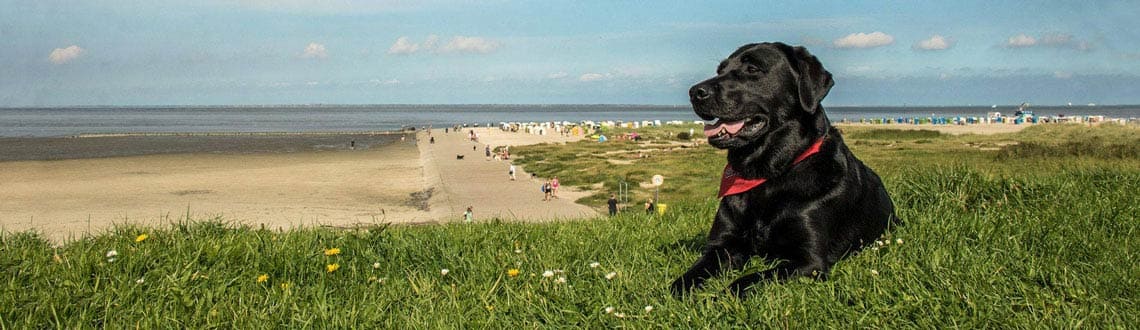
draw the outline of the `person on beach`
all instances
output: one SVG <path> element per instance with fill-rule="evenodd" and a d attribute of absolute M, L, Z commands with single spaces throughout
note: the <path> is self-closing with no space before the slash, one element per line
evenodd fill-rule
<path fill-rule="evenodd" d="M 560 186 L 559 180 L 558 180 L 557 176 L 556 176 L 552 178 L 551 183 L 551 197 L 556 198 L 558 198 L 557 193 Z"/>
<path fill-rule="evenodd" d="M 485 148 L 485 156 L 487 160 L 490 160 L 492 155 L 491 154 L 491 147 L 490 145 L 486 145 Z"/>
<path fill-rule="evenodd" d="M 429 144 L 434 144 L 435 140 L 434 137 L 430 137 L 429 142 L 431 143 Z"/>
<path fill-rule="evenodd" d="M 544 198 L 543 201 L 549 201 L 552 193 L 552 190 L 550 181 L 547 181 L 542 185 L 541 190 L 544 194 Z"/>
<path fill-rule="evenodd" d="M 645 210 L 646 214 L 651 215 L 654 213 L 655 209 L 655 205 L 653 199 L 648 199 L 645 203 Z"/>
<path fill-rule="evenodd" d="M 515 181 L 516 179 L 516 166 L 513 164 L 512 163 L 509 167 L 509 177 L 511 181 Z"/>
<path fill-rule="evenodd" d="M 473 208 L 472 206 L 468 206 L 464 214 L 464 222 L 469 223 L 473 221 Z"/>
<path fill-rule="evenodd" d="M 615 194 L 611 193 L 611 194 L 607 202 L 608 206 L 609 214 L 610 216 L 614 216 L 617 214 L 618 210 L 618 203 Z"/>

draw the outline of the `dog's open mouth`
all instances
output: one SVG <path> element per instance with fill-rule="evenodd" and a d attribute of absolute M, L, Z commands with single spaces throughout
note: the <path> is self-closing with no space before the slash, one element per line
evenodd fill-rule
<path fill-rule="evenodd" d="M 704 129 L 704 133 L 708 139 L 730 137 L 738 133 L 743 128 L 745 120 L 742 120 L 727 122 L 718 118 L 714 123 L 705 125 Z"/>
<path fill-rule="evenodd" d="M 762 118 L 754 118 L 738 120 L 727 120 L 720 118 L 716 118 L 712 124 L 706 123 L 704 130 L 704 134 L 711 140 L 722 140 L 735 137 L 747 128 L 757 128 L 756 126 L 763 123 Z"/>

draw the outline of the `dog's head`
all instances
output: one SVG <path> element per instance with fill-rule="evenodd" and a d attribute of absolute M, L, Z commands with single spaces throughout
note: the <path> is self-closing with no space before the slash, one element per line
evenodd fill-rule
<path fill-rule="evenodd" d="M 825 70 L 819 60 L 802 47 L 792 47 L 782 43 L 762 43 L 743 46 L 719 64 L 716 76 L 692 86 L 689 93 L 693 109 L 700 118 L 713 122 L 705 126 L 705 133 L 711 146 L 730 150 L 730 162 L 735 155 L 741 163 L 753 158 L 767 158 L 760 153 L 785 152 L 777 149 L 798 150 L 823 134 L 829 126 L 820 103 L 834 84 L 830 73 Z"/>
<path fill-rule="evenodd" d="M 802 47 L 793 47 L 780 43 L 763 43 L 744 45 L 718 65 L 717 76 L 694 85 L 690 90 L 690 100 L 697 115 L 707 121 L 716 121 L 706 126 L 705 132 L 712 146 L 724 149 L 733 149 L 755 144 L 774 131 L 779 130 L 791 122 L 800 122 L 802 118 L 814 118 L 821 113 L 820 101 L 825 97 L 834 83 L 829 72 L 824 69 L 818 59 Z"/>

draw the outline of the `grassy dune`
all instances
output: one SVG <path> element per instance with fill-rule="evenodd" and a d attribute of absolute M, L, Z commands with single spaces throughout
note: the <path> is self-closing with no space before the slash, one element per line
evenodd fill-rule
<path fill-rule="evenodd" d="M 599 194 L 582 200 L 596 206 L 621 179 L 632 183 L 638 201 L 651 193 L 636 186 L 656 173 L 667 177 L 660 198 L 670 205 L 666 214 L 652 217 L 631 209 L 613 218 L 530 224 L 490 222 L 465 225 L 369 227 L 351 230 L 303 229 L 280 232 L 229 225 L 222 219 L 192 219 L 164 228 L 120 227 L 100 235 L 55 246 L 34 233 L 4 233 L 0 239 L 0 326 L 7 328 L 48 327 L 187 327 L 198 328 L 329 327 L 416 328 L 553 327 L 718 328 L 741 327 L 815 328 L 957 327 L 970 328 L 1128 328 L 1139 324 L 1140 246 L 1135 237 L 1140 227 L 1140 161 L 1133 150 L 1140 142 L 1135 127 L 1095 127 L 1033 127 L 1015 135 L 963 136 L 871 130 L 845 132 L 856 154 L 881 174 L 906 224 L 883 238 L 881 245 L 838 263 L 828 281 L 799 280 L 755 288 L 751 298 L 741 301 L 720 292 L 739 272 L 719 278 L 688 299 L 673 299 L 665 287 L 697 257 L 716 206 L 715 189 L 723 154 L 708 147 L 690 148 L 674 143 L 679 128 L 642 131 L 649 141 L 547 145 L 512 148 L 529 170 L 543 176 L 558 175 L 566 185 L 601 187 Z M 748 267 L 751 272 L 771 266 L 756 260 Z M 1078 140 L 1084 147 L 1073 149 L 1064 145 Z"/>

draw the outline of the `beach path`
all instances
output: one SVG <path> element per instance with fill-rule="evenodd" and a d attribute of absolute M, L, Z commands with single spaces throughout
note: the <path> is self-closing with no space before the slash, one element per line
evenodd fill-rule
<path fill-rule="evenodd" d="M 467 206 L 472 206 L 476 222 L 496 218 L 508 221 L 541 221 L 593 217 L 599 213 L 589 207 L 572 202 L 588 194 L 563 187 L 558 194 L 560 198 L 544 201 L 540 187 L 546 178 L 534 178 L 521 167 L 517 167 L 516 181 L 510 181 L 508 173 L 510 162 L 485 158 L 485 147 L 489 144 L 494 147 L 542 143 L 560 143 L 575 140 L 575 138 L 556 135 L 540 135 L 508 132 L 495 128 L 464 128 L 459 132 L 444 133 L 444 129 L 433 129 L 430 134 L 425 130 L 420 131 L 417 136 L 426 188 L 432 188 L 433 193 L 429 203 L 432 217 L 444 221 L 460 221 Z M 473 142 L 467 136 L 472 129 L 479 134 L 479 142 Z M 430 143 L 431 137 L 435 137 L 435 143 Z M 457 155 L 463 155 L 463 159 L 457 159 Z"/>

